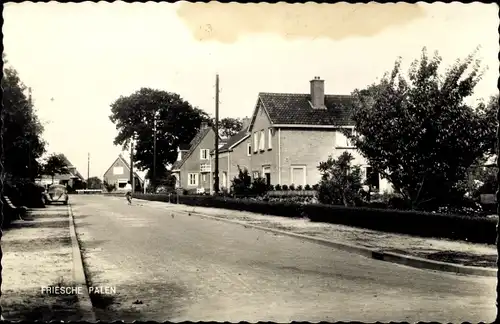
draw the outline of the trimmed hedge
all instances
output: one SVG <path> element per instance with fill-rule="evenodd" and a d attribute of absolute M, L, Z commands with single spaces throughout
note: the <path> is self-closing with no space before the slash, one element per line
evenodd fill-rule
<path fill-rule="evenodd" d="M 179 196 L 179 203 L 194 206 L 220 208 L 243 211 L 287 217 L 308 217 L 311 221 L 338 224 L 388 232 L 426 237 L 434 237 L 460 240 L 477 243 L 495 244 L 497 220 L 489 218 L 449 215 L 411 211 L 392 210 L 371 208 L 338 206 L 315 204 L 300 204 L 288 202 L 270 202 L 208 196 Z M 155 194 L 134 194 L 135 198 L 147 200 L 169 202 L 169 195 Z M 176 203 L 176 197 L 172 194 L 171 201 Z"/>

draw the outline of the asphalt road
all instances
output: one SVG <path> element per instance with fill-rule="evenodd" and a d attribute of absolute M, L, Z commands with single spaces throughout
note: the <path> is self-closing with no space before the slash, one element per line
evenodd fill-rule
<path fill-rule="evenodd" d="M 237 225 L 180 214 L 174 214 L 166 208 L 154 208 L 144 204 L 128 206 L 124 198 L 108 197 L 94 195 L 80 196 L 74 195 L 70 200 L 89 278 L 93 286 L 115 286 L 118 294 L 99 300 L 96 304 L 103 309 L 96 308 L 97 320 L 212 321 L 273 321 L 278 322 L 301 321 L 383 321 L 492 322 L 495 317 L 495 278 L 466 276 L 422 270 L 370 259 L 324 246 Z"/>

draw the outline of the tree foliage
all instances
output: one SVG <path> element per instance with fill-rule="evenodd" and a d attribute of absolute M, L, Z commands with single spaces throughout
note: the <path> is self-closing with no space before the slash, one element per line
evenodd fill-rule
<path fill-rule="evenodd" d="M 103 185 L 103 183 L 101 179 L 97 177 L 90 177 L 87 182 L 87 188 L 90 189 L 102 189 Z"/>
<path fill-rule="evenodd" d="M 360 167 L 356 165 L 352 165 L 353 156 L 349 152 L 345 152 L 336 159 L 330 156 L 327 161 L 321 162 L 318 167 L 321 174 L 321 179 L 319 183 L 318 194 L 318 198 L 321 203 L 328 204 L 350 206 L 355 205 L 360 190 L 362 186 L 362 176 Z"/>
<path fill-rule="evenodd" d="M 68 165 L 66 164 L 66 160 L 63 156 L 62 154 L 58 154 L 54 153 L 48 157 L 46 161 L 43 165 L 43 172 L 44 174 L 52 176 L 52 182 L 54 182 L 54 176 L 57 174 L 63 174 L 67 171 Z"/>
<path fill-rule="evenodd" d="M 156 174 L 163 174 L 166 170 L 166 165 L 175 162 L 177 155 L 177 149 L 180 144 L 189 143 L 199 130 L 202 122 L 210 120 L 207 114 L 199 109 L 192 106 L 177 94 L 169 92 L 147 88 L 143 88 L 128 96 L 119 98 L 112 103 L 110 119 L 116 126 L 118 133 L 114 141 L 114 145 L 120 145 L 126 150 L 132 138 L 136 139 L 134 158 L 136 167 L 140 170 L 153 170 L 154 126 L 156 118 Z"/>
<path fill-rule="evenodd" d="M 356 134 L 349 136 L 358 149 L 368 160 L 370 164 L 385 178 L 389 179 L 395 190 L 411 202 L 413 208 L 423 207 L 427 203 L 441 203 L 455 194 L 461 194 L 455 185 L 465 177 L 468 168 L 480 158 L 494 149 L 496 121 L 490 105 L 481 105 L 475 109 L 464 103 L 465 99 L 472 95 L 475 86 L 481 78 L 479 62 L 474 53 L 463 60 L 459 60 L 442 75 L 438 70 L 442 61 L 437 52 L 431 59 L 424 48 L 420 60 L 414 61 L 406 77 L 401 70 L 399 59 L 391 73 L 386 74 L 382 80 L 364 90 L 356 90 L 353 94 L 354 100 L 353 119 L 356 125 Z"/>
<path fill-rule="evenodd" d="M 247 195 L 251 193 L 252 183 L 252 179 L 250 175 L 249 174 L 248 169 L 244 168 L 242 170 L 238 164 L 238 176 L 234 178 L 231 182 L 231 191 L 236 195 Z"/>
<path fill-rule="evenodd" d="M 20 179 L 33 179 L 40 174 L 41 169 L 38 160 L 45 152 L 45 143 L 42 138 L 43 128 L 37 116 L 33 105 L 25 93 L 27 89 L 20 79 L 15 69 L 4 65 L 2 82 L 3 96 L 3 108 L 1 112 L 3 119 L 3 125 L 2 129 L 4 154 L 4 171 L 9 178 Z M 5 56 L 3 55 L 5 63 Z"/>
<path fill-rule="evenodd" d="M 219 135 L 223 138 L 228 138 L 233 136 L 242 130 L 243 126 L 243 120 L 239 118 L 233 118 L 227 117 L 220 120 L 219 121 Z M 215 125 L 215 119 L 212 119 L 212 124 Z"/>

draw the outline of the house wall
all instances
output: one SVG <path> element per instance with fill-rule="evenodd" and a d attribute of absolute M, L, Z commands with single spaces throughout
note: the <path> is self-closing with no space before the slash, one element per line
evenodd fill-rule
<path fill-rule="evenodd" d="M 201 160 L 200 149 L 207 149 L 211 150 L 214 149 L 215 139 L 215 132 L 211 129 L 180 168 L 180 184 L 182 188 L 187 190 L 201 188 L 205 188 L 205 190 L 209 191 L 211 185 L 210 172 L 206 172 L 204 178 L 200 170 L 200 165 L 204 163 L 211 164 L 210 155 L 209 155 L 207 160 Z M 198 180 L 197 185 L 189 185 L 188 180 L 188 175 L 191 173 L 197 174 Z"/>
<path fill-rule="evenodd" d="M 219 187 L 221 190 L 224 186 L 225 189 L 230 183 L 231 182 L 227 181 L 226 185 L 223 180 L 223 175 L 224 171 L 227 175 L 228 170 L 228 166 L 229 156 L 228 152 L 221 152 L 223 153 L 219 153 L 219 157 L 218 158 L 219 162 L 218 166 L 219 170 Z M 211 156 L 211 170 L 213 171 L 210 176 L 215 178 L 214 170 L 215 172 L 215 156 L 213 153 Z M 213 180 L 210 185 L 212 190 L 213 190 Z"/>
<path fill-rule="evenodd" d="M 258 172 L 259 176 L 263 177 L 263 168 L 267 166 L 270 168 L 271 180 L 271 185 L 279 184 L 278 169 L 278 133 L 273 128 L 273 132 L 271 135 L 271 149 L 269 149 L 268 142 L 269 134 L 268 130 L 271 125 L 271 123 L 267 115 L 260 102 L 259 102 L 255 120 L 251 130 L 251 135 L 247 142 L 251 142 L 252 150 L 252 154 L 250 157 L 250 164 L 249 171 L 252 177 L 254 172 Z M 260 140 L 261 130 L 264 130 L 264 149 L 262 152 L 259 148 L 255 153 L 254 146 L 254 135 L 256 131 Z M 246 145 L 244 149 L 246 151 Z"/>
<path fill-rule="evenodd" d="M 117 159 L 113 164 L 109 170 L 104 174 L 103 179 L 105 181 L 110 184 L 116 184 L 117 190 L 118 188 L 118 182 L 125 181 L 125 183 L 130 180 L 130 171 L 129 169 L 121 159 Z M 123 172 L 120 174 L 116 174 L 114 173 L 115 167 L 121 167 Z"/>
<path fill-rule="evenodd" d="M 253 156 L 248 156 L 247 151 L 247 145 L 251 142 L 250 137 L 244 141 L 236 146 L 229 154 L 229 163 L 230 169 L 229 167 L 228 177 L 229 181 L 231 181 L 238 176 L 239 172 L 238 166 L 243 170 L 246 168 L 250 173 L 252 168 L 251 163 L 251 157 Z"/>
<path fill-rule="evenodd" d="M 119 187 L 119 183 L 127 183 L 130 179 L 130 169 L 121 159 L 117 159 L 113 164 L 109 170 L 105 173 L 103 177 L 103 181 L 105 181 L 110 184 L 116 184 L 117 191 L 121 191 Z M 141 190 L 143 184 L 139 177 L 135 176 L 134 179 L 136 190 Z M 115 167 L 121 167 L 123 171 L 121 174 L 114 174 Z"/>

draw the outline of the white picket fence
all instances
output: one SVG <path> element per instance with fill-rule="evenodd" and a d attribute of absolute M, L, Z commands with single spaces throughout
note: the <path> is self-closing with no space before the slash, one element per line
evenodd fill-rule
<path fill-rule="evenodd" d="M 102 194 L 103 192 L 103 190 L 101 189 L 80 189 L 75 191 L 77 192 L 75 193 L 80 194 Z"/>

